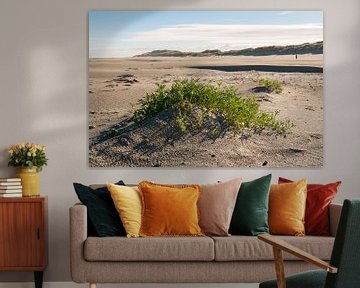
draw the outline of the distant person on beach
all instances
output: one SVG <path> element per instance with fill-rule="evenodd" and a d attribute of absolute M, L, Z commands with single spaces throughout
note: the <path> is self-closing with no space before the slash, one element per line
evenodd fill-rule
<path fill-rule="evenodd" d="M 298 55 L 296 53 L 295 57 L 296 61 L 298 59 Z"/>

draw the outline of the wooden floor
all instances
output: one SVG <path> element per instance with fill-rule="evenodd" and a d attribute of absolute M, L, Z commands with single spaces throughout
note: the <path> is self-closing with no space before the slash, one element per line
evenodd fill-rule
<path fill-rule="evenodd" d="M 258 288 L 258 284 L 219 284 L 214 284 L 98 284 L 96 288 Z M 43 288 L 87 288 L 90 286 L 87 284 L 78 284 L 71 282 L 44 282 Z M 0 282 L 0 288 L 34 288 L 34 284 L 29 282 L 19 283 Z"/>

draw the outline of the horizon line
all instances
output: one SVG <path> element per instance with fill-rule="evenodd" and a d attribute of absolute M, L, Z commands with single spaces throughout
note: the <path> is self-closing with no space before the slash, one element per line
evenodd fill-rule
<path fill-rule="evenodd" d="M 231 49 L 227 50 L 213 49 L 207 49 L 199 51 L 184 51 L 173 49 L 154 49 L 150 51 L 145 52 L 141 54 L 137 54 L 130 56 L 105 57 L 88 57 L 88 59 L 115 59 L 124 58 L 143 57 L 147 57 L 145 56 L 141 56 L 141 55 L 155 51 L 176 51 L 182 53 L 202 53 L 202 52 L 215 50 L 219 51 L 223 53 L 233 51 L 241 51 L 249 49 L 253 49 L 253 50 L 261 48 L 280 47 L 299 46 L 307 44 L 313 44 L 321 42 L 324 42 L 324 40 L 318 40 L 320 41 L 310 42 L 304 42 L 300 44 L 277 45 L 270 45 L 254 47 L 249 47 L 241 49 Z M 257 57 L 272 56 L 270 55 L 216 55 L 212 55 L 221 57 L 228 56 L 233 57 L 240 56 Z M 281 56 L 298 54 L 300 53 L 297 53 L 293 54 L 272 54 L 275 55 Z M 175 57 L 177 58 L 182 57 L 180 56 L 162 56 L 165 57 Z M 181 56 L 183 57 L 195 57 L 197 56 L 186 55 L 188 56 Z M 147 56 L 150 57 L 162 57 L 160 56 Z M 316 55 L 323 55 L 323 53 L 320 53 Z M 306 53 L 303 55 L 308 54 L 314 54 L 312 53 Z"/>

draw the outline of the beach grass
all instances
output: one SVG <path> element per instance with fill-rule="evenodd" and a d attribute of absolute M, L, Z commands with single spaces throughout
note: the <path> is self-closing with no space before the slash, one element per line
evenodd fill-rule
<path fill-rule="evenodd" d="M 270 93 L 274 92 L 278 94 L 282 92 L 283 90 L 283 84 L 280 82 L 276 80 L 271 79 L 261 78 L 258 82 L 261 86 L 265 87 Z"/>
<path fill-rule="evenodd" d="M 262 112 L 259 104 L 254 97 L 239 96 L 235 87 L 230 85 L 203 83 L 196 79 L 178 79 L 168 88 L 162 84 L 157 84 L 156 90 L 151 93 L 147 93 L 145 97 L 139 100 L 139 106 L 133 113 L 132 120 L 139 124 L 145 120 L 154 116 L 163 111 L 168 110 L 174 111 L 177 126 L 181 132 L 186 132 L 196 128 L 199 129 L 206 123 L 215 123 L 214 127 L 210 128 L 216 134 L 220 126 L 216 121 L 221 123 L 221 127 L 226 126 L 226 129 L 241 133 L 247 130 L 259 133 L 265 129 L 278 133 L 284 133 L 290 130 L 294 125 L 288 120 L 282 121 L 278 119 L 279 112 L 270 113 Z M 275 81 L 265 83 L 270 83 L 273 88 Z"/>

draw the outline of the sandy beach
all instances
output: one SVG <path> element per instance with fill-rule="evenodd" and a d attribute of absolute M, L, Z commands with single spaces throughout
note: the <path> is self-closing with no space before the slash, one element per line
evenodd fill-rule
<path fill-rule="evenodd" d="M 89 72 L 89 166 L 94 167 L 241 167 L 319 167 L 323 165 L 323 55 L 299 55 L 297 60 L 294 55 L 282 56 L 223 56 L 201 57 L 145 57 L 90 59 L 88 64 Z M 215 140 L 206 138 L 202 133 L 180 135 L 174 135 L 174 126 L 165 114 L 146 121 L 139 127 L 135 127 L 129 120 L 139 100 L 156 89 L 156 83 L 169 85 L 178 78 L 198 78 L 203 82 L 215 84 L 220 81 L 225 85 L 231 85 L 237 88 L 239 95 L 253 95 L 259 101 L 261 110 L 267 112 L 279 111 L 279 119 L 289 119 L 295 126 L 286 136 L 272 135 L 266 133 L 237 137 L 226 135 Z M 260 78 L 266 78 L 280 81 L 285 89 L 280 93 L 255 92 Z M 120 131 L 124 131 L 115 137 L 109 137 L 109 131 Z"/>

